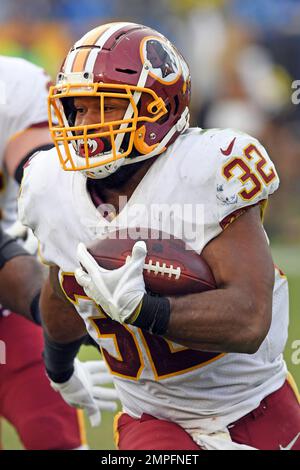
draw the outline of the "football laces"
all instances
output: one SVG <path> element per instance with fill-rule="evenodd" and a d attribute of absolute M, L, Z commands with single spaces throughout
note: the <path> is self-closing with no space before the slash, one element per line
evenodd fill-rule
<path fill-rule="evenodd" d="M 171 263 L 169 266 L 165 263 L 161 263 L 158 261 L 154 261 L 154 263 L 152 259 L 149 259 L 148 263 L 145 263 L 143 269 L 147 271 L 148 274 L 152 273 L 156 276 L 159 274 L 163 276 L 167 274 L 170 279 L 173 275 L 175 278 L 175 280 L 179 279 L 181 274 L 181 268 L 179 267 L 174 267 Z M 129 254 L 126 258 L 126 260 L 125 264 L 126 264 L 130 261 L 131 257 Z"/>

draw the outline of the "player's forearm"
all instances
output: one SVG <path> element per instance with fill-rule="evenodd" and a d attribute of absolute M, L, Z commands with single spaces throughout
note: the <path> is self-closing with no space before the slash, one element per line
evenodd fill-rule
<path fill-rule="evenodd" d="M 86 329 L 83 321 L 74 308 L 66 299 L 62 300 L 54 291 L 49 280 L 49 278 L 45 283 L 42 290 L 40 300 L 40 308 L 42 323 L 47 335 L 55 341 L 59 343 L 68 343 L 77 340 L 86 334 Z"/>
<path fill-rule="evenodd" d="M 30 320 L 39 323 L 39 316 L 37 310 L 38 306 L 36 301 L 42 285 L 43 279 L 42 267 L 33 256 L 28 256 L 25 251 L 23 256 L 21 251 L 14 257 L 9 259 L 0 270 L 0 302 L 3 307 L 21 315 Z M 11 246 L 12 247 L 16 245 L 18 250 L 24 250 L 13 240 Z M 37 316 L 32 314 L 37 313 Z"/>
<path fill-rule="evenodd" d="M 272 297 L 262 302 L 258 302 L 254 295 L 244 296 L 238 288 L 228 288 L 174 298 L 170 298 L 171 308 L 171 313 L 166 338 L 193 349 L 222 352 L 255 353 L 266 335 L 270 325 L 272 302 Z"/>

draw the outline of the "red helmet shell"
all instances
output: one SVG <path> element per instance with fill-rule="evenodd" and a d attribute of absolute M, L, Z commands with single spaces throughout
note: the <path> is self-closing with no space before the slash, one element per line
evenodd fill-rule
<path fill-rule="evenodd" d="M 60 71 L 64 73 L 77 72 L 84 72 L 93 73 L 93 81 L 99 83 L 120 84 L 137 86 L 146 61 L 150 68 L 144 88 L 152 89 L 165 103 L 168 113 L 156 122 L 142 122 L 146 129 L 144 140 L 148 146 L 159 143 L 180 118 L 184 110 L 189 107 L 190 97 L 190 75 L 188 66 L 183 57 L 171 43 L 162 35 L 156 31 L 146 26 L 130 23 L 111 23 L 94 29 L 88 33 L 76 43 L 70 51 Z M 139 103 L 139 114 L 145 116 L 149 115 L 147 108 L 149 101 L 149 95 L 142 93 Z M 167 145 L 171 145 L 181 132 L 176 131 Z"/>

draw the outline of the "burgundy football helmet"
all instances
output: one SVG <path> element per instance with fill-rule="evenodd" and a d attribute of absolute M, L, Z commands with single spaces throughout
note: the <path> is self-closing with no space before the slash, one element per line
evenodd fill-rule
<path fill-rule="evenodd" d="M 91 30 L 75 43 L 68 54 L 58 75 L 56 85 L 50 88 L 49 97 L 49 115 L 50 129 L 63 169 L 84 171 L 90 178 L 103 178 L 117 170 L 121 165 L 136 162 L 162 153 L 189 126 L 190 75 L 188 66 L 179 52 L 163 35 L 148 27 L 132 23 L 118 22 L 103 25 Z M 81 96 L 99 98 L 99 123 L 88 125 L 75 126 L 73 100 Z M 128 101 L 123 118 L 117 121 L 105 122 L 104 108 L 107 98 L 121 98 Z"/>

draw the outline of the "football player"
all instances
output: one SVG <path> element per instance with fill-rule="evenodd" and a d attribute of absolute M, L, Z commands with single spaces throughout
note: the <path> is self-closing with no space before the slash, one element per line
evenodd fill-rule
<path fill-rule="evenodd" d="M 29 257 L 23 249 L 5 235 L 1 233 L 0 276 L 0 301 L 3 305 L 0 314 L 0 339 L 4 342 L 6 349 L 6 363 L 0 366 L 0 415 L 6 418 L 15 428 L 23 444 L 26 449 L 64 449 L 87 448 L 84 432 L 82 413 L 67 405 L 60 395 L 52 389 L 46 376 L 42 358 L 43 338 L 39 315 L 38 300 L 43 278 L 41 266 L 33 257 Z M 0 192 L 1 226 L 7 228 L 16 222 L 17 210 L 17 194 L 23 171 L 23 166 L 35 151 L 51 147 L 47 116 L 47 95 L 50 82 L 49 77 L 42 69 L 22 59 L 0 56 L 1 91 L 0 114 L 1 133 L 0 148 Z M 93 425 L 100 421 L 99 408 L 108 409 L 115 409 L 115 391 L 97 387 L 97 407 L 88 410 Z M 103 362 L 96 371 L 92 363 L 82 364 L 77 360 L 77 366 L 89 385 L 93 379 L 96 384 L 108 382 Z M 66 389 L 67 397 L 70 401 L 70 390 Z M 105 396 L 111 393 L 109 397 L 101 397 L 101 389 Z M 107 400 L 106 404 L 100 403 L 100 399 Z M 78 344 L 82 343 L 83 339 L 78 340 Z"/>
<path fill-rule="evenodd" d="M 45 359 L 48 375 L 58 390 L 75 375 L 70 345 L 74 345 L 73 358 L 76 354 L 76 339 L 87 331 L 101 347 L 121 398 L 123 411 L 116 421 L 117 436 L 116 445 L 121 449 L 300 449 L 300 411 L 297 390 L 288 373 L 282 354 L 287 338 L 288 314 L 288 290 L 286 277 L 274 267 L 262 221 L 263 210 L 269 196 L 278 188 L 279 182 L 275 168 L 265 149 L 255 138 L 234 130 L 189 128 L 190 77 L 188 65 L 174 46 L 161 34 L 145 26 L 123 22 L 101 25 L 85 34 L 71 49 L 49 94 L 50 128 L 55 148 L 37 153 L 26 168 L 19 203 L 22 222 L 33 230 L 40 242 L 41 253 L 46 262 L 51 263 L 50 276 L 41 294 L 41 307 L 47 333 Z M 140 241 L 135 244 L 129 261 L 119 269 L 107 271 L 98 265 L 84 246 L 116 226 L 143 227 L 158 224 L 149 217 L 152 207 L 161 203 L 165 209 L 159 228 L 164 231 L 170 230 L 171 207 L 202 206 L 204 216 L 197 219 L 184 211 L 174 225 L 172 234 L 177 234 L 181 224 L 194 224 L 203 236 L 192 239 L 192 246 L 211 267 L 218 289 L 197 294 L 172 297 L 154 297 L 146 293 L 142 271 L 146 254 L 146 244 Z M 68 342 L 68 355 L 62 363 L 63 346 L 58 354 L 52 341 Z M 76 321 L 68 310 L 71 304 L 84 322 Z"/>

